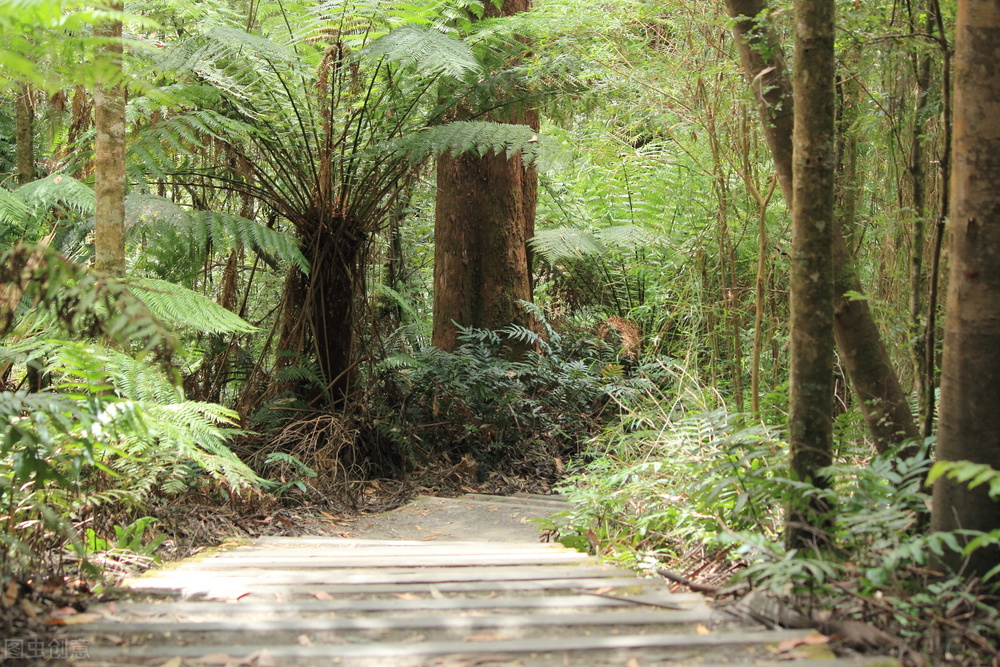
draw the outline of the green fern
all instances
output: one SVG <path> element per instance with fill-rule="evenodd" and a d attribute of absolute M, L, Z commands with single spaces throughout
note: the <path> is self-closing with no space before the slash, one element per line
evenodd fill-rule
<path fill-rule="evenodd" d="M 482 67 L 467 44 L 434 28 L 428 28 L 416 26 L 402 26 L 377 39 L 360 52 L 361 57 L 374 60 L 384 59 L 405 68 L 414 70 L 425 76 L 434 76 L 440 74 L 453 78 L 458 78 L 481 71 Z"/>
<path fill-rule="evenodd" d="M 389 148 L 412 162 L 419 162 L 428 157 L 449 153 L 454 155 L 469 152 L 482 156 L 492 151 L 510 157 L 520 152 L 526 162 L 533 163 L 546 154 L 538 134 L 528 126 L 480 121 L 455 121 L 424 129 L 419 132 L 392 142 Z"/>
<path fill-rule="evenodd" d="M 126 281 L 130 290 L 149 307 L 150 311 L 164 321 L 174 326 L 180 326 L 211 333 L 247 333 L 255 331 L 255 328 L 237 315 L 217 304 L 201 294 L 167 281 L 145 278 Z"/>

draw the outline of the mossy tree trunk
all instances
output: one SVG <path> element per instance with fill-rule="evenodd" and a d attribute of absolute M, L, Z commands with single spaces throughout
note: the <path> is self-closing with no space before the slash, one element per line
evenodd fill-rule
<path fill-rule="evenodd" d="M 834 0 L 796 0 L 795 5 L 795 32 L 793 177 L 790 324 L 791 346 L 789 439 L 791 468 L 795 478 L 825 488 L 830 484 L 820 470 L 832 463 L 832 417 L 834 386 L 833 359 L 834 281 L 833 260 L 835 136 L 834 49 Z M 823 529 L 829 508 L 818 496 L 792 498 L 787 519 L 787 535 L 790 548 L 800 548 L 825 540 Z"/>
<path fill-rule="evenodd" d="M 435 253 L 432 345 L 444 350 L 455 349 L 457 333 L 456 325 L 495 329 L 514 324 L 529 325 L 529 316 L 518 302 L 532 300 L 530 257 L 527 241 L 533 236 L 537 191 L 537 175 L 534 166 L 525 163 L 519 154 L 509 158 L 491 152 L 481 157 L 467 153 L 458 156 L 442 155 L 437 159 L 437 195 L 435 219 Z M 524 125 L 539 129 L 537 113 L 512 107 L 477 118 Z M 505 0 L 500 8 L 485 0 L 485 17 L 508 16 L 529 9 L 529 0 Z M 461 116 L 473 117 L 473 110 L 467 110 Z"/>
<path fill-rule="evenodd" d="M 945 461 L 967 460 L 1000 469 L 1000 275 L 1000 133 L 996 119 L 1000 118 L 1000 5 L 994 0 L 960 0 L 956 27 L 954 137 L 948 283 L 939 416 L 937 459 Z M 966 484 L 942 478 L 934 484 L 932 530 L 969 529 L 987 531 L 1000 529 L 1000 500 L 989 498 L 985 484 L 970 490 Z M 981 575 L 1000 563 L 1000 550 L 995 546 L 974 552 L 965 571 Z M 953 553 L 953 566 L 962 566 L 964 558 Z"/>

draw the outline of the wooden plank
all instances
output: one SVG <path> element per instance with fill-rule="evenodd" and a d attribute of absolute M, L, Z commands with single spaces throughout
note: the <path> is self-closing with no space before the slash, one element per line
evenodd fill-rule
<path fill-rule="evenodd" d="M 509 555 L 551 555 L 563 553 L 582 553 L 576 550 L 559 545 L 555 547 L 544 545 L 533 547 L 513 549 L 490 549 L 491 543 L 483 542 L 480 549 L 457 549 L 451 547 L 446 543 L 415 547 L 396 547 L 366 546 L 358 547 L 311 545 L 267 546 L 243 546 L 217 551 L 208 556 L 212 558 L 263 557 L 286 557 L 290 556 L 303 557 L 360 557 L 383 556 L 399 557 L 411 555 L 461 555 L 471 557 L 482 555 L 498 556 Z"/>
<path fill-rule="evenodd" d="M 392 643 L 266 646 L 271 657 L 278 659 L 395 658 L 446 655 L 458 656 L 463 655 L 544 653 L 653 648 L 687 649 L 709 647 L 762 645 L 806 637 L 813 631 L 783 630 L 762 632 L 736 632 L 704 634 L 672 634 L 555 637 L 501 641 L 443 641 L 412 643 Z M 248 645 L 232 646 L 146 646 L 119 648 L 90 647 L 90 658 L 96 660 L 108 660 L 134 658 L 175 657 L 189 658 L 219 653 L 237 657 L 247 656 L 264 647 L 248 643 Z"/>
<path fill-rule="evenodd" d="M 118 615 L 167 614 L 202 615 L 251 613 L 260 614 L 302 614 L 346 611 L 363 612 L 434 610 L 528 609 L 545 610 L 549 609 L 578 608 L 644 607 L 648 605 L 668 605 L 680 610 L 686 610 L 703 601 L 701 596 L 669 593 L 665 590 L 658 593 L 615 598 L 584 594 L 551 596 L 468 598 L 463 597 L 407 599 L 396 598 L 315 600 L 278 602 L 249 602 L 115 603 L 113 608 L 106 604 L 96 606 L 88 610 L 97 613 L 114 613 Z"/>
<path fill-rule="evenodd" d="M 185 588 L 183 581 L 165 580 L 165 584 L 149 586 L 146 579 L 131 580 L 124 585 L 141 593 L 146 590 L 152 594 L 160 594 L 164 591 L 172 591 L 188 597 L 207 596 L 214 598 L 229 598 L 234 596 L 253 595 L 281 596 L 286 599 L 291 596 L 310 596 L 321 591 L 335 595 L 390 595 L 404 593 L 436 591 L 440 593 L 499 592 L 602 589 L 607 588 L 618 590 L 666 590 L 664 582 L 651 579 L 625 576 L 572 579 L 548 579 L 505 581 L 434 582 L 363 584 L 317 584 L 299 585 L 258 583 L 247 586 L 190 586 Z"/>
<path fill-rule="evenodd" d="M 147 572 L 143 577 L 131 581 L 132 587 L 188 587 L 206 585 L 255 585 L 360 584 L 395 583 L 435 583 L 469 581 L 506 581 L 532 579 L 549 579 L 612 577 L 626 575 L 627 571 L 590 565 L 573 566 L 555 565 L 530 565 L 526 566 L 441 568 L 383 568 L 336 570 L 255 570 L 251 568 L 232 572 L 220 571 L 216 572 L 174 569 Z"/>
<path fill-rule="evenodd" d="M 476 550 L 488 549 L 495 550 L 519 549 L 525 547 L 548 547 L 561 549 L 566 547 L 556 542 L 493 542 L 450 540 L 404 540 L 364 539 L 345 537 L 307 536 L 295 537 L 279 536 L 266 536 L 253 539 L 251 544 L 270 545 L 325 545 L 338 546 L 342 545 L 395 547 L 447 546 L 451 548 L 468 548 Z"/>
<path fill-rule="evenodd" d="M 556 626 L 566 628 L 580 626 L 597 627 L 616 626 L 624 629 L 632 626 L 689 624 L 709 622 L 713 614 L 707 605 L 687 611 L 654 610 L 608 612 L 598 611 L 571 614 L 507 614 L 463 616 L 450 613 L 442 615 L 425 614 L 414 616 L 370 616 L 350 618 L 339 617 L 282 619 L 261 621 L 244 619 L 189 622 L 172 618 L 161 621 L 152 620 L 141 622 L 101 621 L 88 624 L 85 631 L 95 633 L 138 634 L 149 635 L 166 633 L 170 635 L 223 632 L 270 633 L 424 630 L 473 630 Z"/>
<path fill-rule="evenodd" d="M 263 570 L 298 569 L 306 568 L 319 570 L 359 568 L 401 568 L 451 567 L 459 568 L 491 566 L 504 567 L 528 565 L 564 564 L 588 561 L 597 564 L 596 559 L 580 552 L 568 551 L 539 554 L 509 554 L 497 555 L 479 554 L 472 556 L 461 554 L 449 555 L 445 554 L 424 556 L 416 554 L 402 554 L 398 556 L 378 556 L 360 557 L 351 555 L 307 557 L 289 556 L 258 557 L 249 555 L 235 558 L 209 558 L 185 562 L 177 566 L 173 570 L 194 571 L 237 570 L 259 569 Z"/>

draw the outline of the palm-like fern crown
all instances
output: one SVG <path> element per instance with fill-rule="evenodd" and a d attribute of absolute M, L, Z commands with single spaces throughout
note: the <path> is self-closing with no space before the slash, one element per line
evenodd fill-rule
<path fill-rule="evenodd" d="M 186 111 L 152 122 L 133 151 L 154 178 L 168 175 L 195 183 L 206 177 L 219 187 L 252 195 L 303 230 L 320 221 L 348 221 L 356 231 L 369 232 L 378 226 L 406 171 L 415 163 L 440 152 L 525 152 L 531 160 L 539 156 L 540 138 L 527 128 L 480 122 L 441 125 L 450 104 L 498 89 L 509 72 L 489 73 L 479 61 L 484 53 L 496 58 L 501 48 L 477 49 L 479 55 L 448 26 L 457 12 L 378 1 L 351 5 L 329 1 L 291 19 L 289 11 L 270 13 L 261 23 L 269 38 L 231 26 L 221 26 L 179 42 L 156 65 L 176 79 L 176 84 L 158 89 L 144 105 L 152 119 L 153 108 L 166 101 Z"/>

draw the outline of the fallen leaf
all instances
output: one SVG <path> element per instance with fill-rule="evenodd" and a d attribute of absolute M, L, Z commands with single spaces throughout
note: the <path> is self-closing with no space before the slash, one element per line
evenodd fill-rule
<path fill-rule="evenodd" d="M 310 593 L 316 600 L 325 601 L 331 601 L 335 598 L 329 593 L 325 591 L 321 590 L 311 591 Z"/>
<path fill-rule="evenodd" d="M 396 597 L 403 600 L 418 600 L 423 599 L 419 595 L 412 593 L 403 592 L 405 593 L 401 593 L 395 594 L 395 598 Z"/>
<path fill-rule="evenodd" d="M 182 667 L 182 659 L 175 656 L 160 664 L 159 667 Z"/>
<path fill-rule="evenodd" d="M 304 634 L 300 634 L 296 639 L 297 643 L 302 646 L 311 646 L 312 642 L 308 635 Z"/>
<path fill-rule="evenodd" d="M 707 635 L 712 633 L 706 626 L 702 624 L 698 624 L 695 630 L 698 635 Z"/>
<path fill-rule="evenodd" d="M 84 624 L 94 622 L 102 619 L 101 614 L 85 613 L 79 613 L 74 616 L 56 617 L 50 617 L 43 622 L 47 625 L 59 626 Z"/>
<path fill-rule="evenodd" d="M 76 609 L 72 607 L 67 606 L 52 611 L 50 615 L 56 617 L 71 616 L 75 615 L 79 613 Z"/>
<path fill-rule="evenodd" d="M 268 649 L 265 648 L 254 652 L 248 656 L 240 660 L 237 664 L 242 666 L 271 667 L 275 667 L 276 664 Z"/>
<path fill-rule="evenodd" d="M 112 634 L 101 635 L 101 638 L 116 646 L 121 646 L 125 644 L 124 638 L 120 636 Z M 165 663 L 160 667 L 164 667 Z"/>
<path fill-rule="evenodd" d="M 482 632 L 469 635 L 464 638 L 464 641 L 471 642 L 494 641 L 501 641 L 508 638 L 506 634 L 494 632 Z"/>
<path fill-rule="evenodd" d="M 817 633 L 813 633 L 804 637 L 786 639 L 778 643 L 777 653 L 783 653 L 791 650 L 799 646 L 808 645 L 818 645 L 830 642 L 830 637 Z"/>
<path fill-rule="evenodd" d="M 20 586 L 17 581 L 10 579 L 4 587 L 3 593 L 0 597 L 0 604 L 5 608 L 10 608 L 17 602 Z"/>
<path fill-rule="evenodd" d="M 628 660 L 626 664 L 626 667 L 640 667 L 638 660 L 633 657 Z"/>
<path fill-rule="evenodd" d="M 23 599 L 21 602 L 21 607 L 27 617 L 32 619 L 37 617 L 39 610 L 31 601 L 27 599 Z"/>
<path fill-rule="evenodd" d="M 599 595 L 603 595 L 612 592 L 615 588 L 608 586 L 607 586 L 596 589 L 594 592 Z"/>

